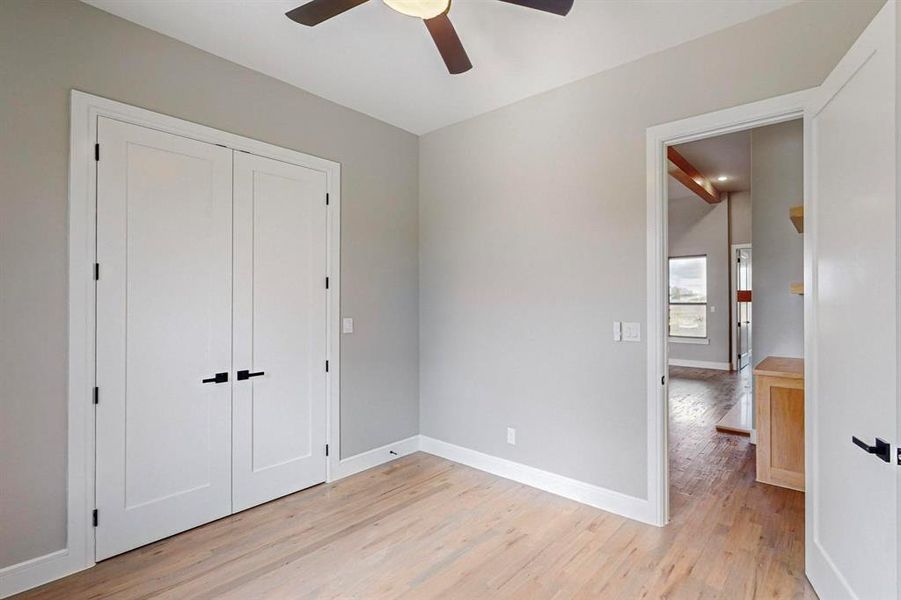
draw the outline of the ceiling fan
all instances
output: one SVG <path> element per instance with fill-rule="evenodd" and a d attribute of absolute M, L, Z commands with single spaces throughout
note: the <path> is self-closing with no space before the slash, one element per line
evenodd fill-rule
<path fill-rule="evenodd" d="M 402 14 L 422 19 L 437 47 L 439 52 L 451 74 L 459 74 L 471 69 L 472 65 L 452 24 L 447 15 L 450 9 L 450 0 L 382 0 L 391 8 Z M 314 26 L 364 3 L 369 0 L 313 0 L 286 13 L 287 17 L 298 23 L 309 26 Z M 508 3 L 564 16 L 570 11 L 574 0 L 500 0 Z"/>

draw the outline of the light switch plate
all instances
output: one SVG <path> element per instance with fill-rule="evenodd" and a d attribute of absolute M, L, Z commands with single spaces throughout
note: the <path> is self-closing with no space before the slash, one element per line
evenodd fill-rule
<path fill-rule="evenodd" d="M 613 321 L 613 341 L 622 341 L 622 323 L 619 321 Z"/>
<path fill-rule="evenodd" d="M 516 429 L 508 427 L 507 430 L 507 443 L 511 445 L 516 445 Z"/>
<path fill-rule="evenodd" d="M 349 334 L 354 332 L 354 323 L 353 318 L 342 318 L 342 333 Z"/>
<path fill-rule="evenodd" d="M 639 342 L 641 339 L 640 323 L 636 322 L 624 322 L 622 328 L 622 337 L 623 341 L 632 342 Z"/>

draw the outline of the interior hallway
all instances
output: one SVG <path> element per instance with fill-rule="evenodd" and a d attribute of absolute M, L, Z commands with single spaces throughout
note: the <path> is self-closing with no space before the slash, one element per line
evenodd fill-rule
<path fill-rule="evenodd" d="M 707 493 L 714 493 L 730 485 L 726 480 L 741 475 L 737 465 L 746 465 L 753 481 L 755 469 L 755 446 L 750 443 L 748 435 L 715 432 L 715 426 L 732 406 L 751 395 L 753 383 L 752 369 L 747 367 L 738 373 L 707 369 L 670 367 L 669 400 L 671 503 L 671 516 L 691 507 L 691 498 Z"/>
<path fill-rule="evenodd" d="M 670 403 L 670 495 L 672 524 L 687 530 L 713 528 L 715 532 L 707 541 L 717 543 L 725 568 L 735 580 L 736 597 L 817 597 L 804 575 L 804 493 L 756 482 L 755 448 L 747 435 L 718 432 L 715 426 L 734 404 L 751 393 L 753 384 L 752 368 L 748 366 L 738 373 L 694 368 L 670 367 L 669 391 Z M 763 576 L 764 587 L 754 590 L 754 571 Z"/>
<path fill-rule="evenodd" d="M 803 493 L 754 483 L 754 452 L 746 437 L 715 432 L 714 425 L 735 400 L 748 380 L 725 372 L 672 368 L 671 373 L 672 522 L 666 529 L 645 525 L 420 452 L 331 485 L 321 485 L 105 561 L 94 568 L 27 593 L 23 598 L 434 598 L 746 598 L 815 597 L 803 574 Z"/>

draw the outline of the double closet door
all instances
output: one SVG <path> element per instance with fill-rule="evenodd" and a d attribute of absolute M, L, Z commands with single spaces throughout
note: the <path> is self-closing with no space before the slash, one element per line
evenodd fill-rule
<path fill-rule="evenodd" d="M 101 155 L 97 167 L 97 280 L 96 334 L 98 402 L 96 409 L 96 559 L 103 559 L 326 480 L 326 202 L 327 180 L 324 172 L 101 117 L 98 132 Z"/>

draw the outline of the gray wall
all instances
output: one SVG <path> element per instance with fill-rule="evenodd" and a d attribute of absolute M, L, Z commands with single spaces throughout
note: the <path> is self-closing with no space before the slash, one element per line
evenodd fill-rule
<path fill-rule="evenodd" d="M 751 190 L 746 191 L 738 191 L 729 194 L 730 226 L 731 240 L 731 244 L 745 244 L 752 243 L 752 219 Z"/>
<path fill-rule="evenodd" d="M 711 205 L 697 196 L 670 199 L 668 209 L 669 257 L 707 255 L 707 287 L 708 301 L 707 324 L 708 344 L 669 343 L 669 359 L 729 363 L 729 323 L 730 269 L 728 233 L 729 223 L 728 219 L 729 207 L 726 201 Z"/>
<path fill-rule="evenodd" d="M 0 567 L 60 549 L 65 545 L 67 242 L 67 190 L 69 91 L 73 88 L 342 162 L 342 311 L 356 319 L 356 332 L 342 338 L 342 451 L 349 456 L 417 433 L 418 429 L 418 138 L 408 133 L 75 1 L 4 0 L 0 9 L 0 309 Z"/>
<path fill-rule="evenodd" d="M 753 258 L 753 360 L 755 365 L 768 356 L 803 357 L 803 297 L 789 293 L 789 284 L 803 281 L 803 237 L 795 229 L 788 217 L 790 207 L 803 202 L 803 123 L 799 120 L 752 130 L 752 217 L 754 237 Z"/>
<path fill-rule="evenodd" d="M 649 126 L 818 85 L 873 16 L 882 2 L 804 2 L 421 137 L 420 149 L 420 301 L 421 433 L 432 437 L 640 497 L 646 497 L 646 343 L 613 343 L 610 324 L 616 320 L 644 322 L 646 309 L 646 191 L 645 130 Z M 517 446 L 505 444 L 505 427 L 517 427 Z"/>

